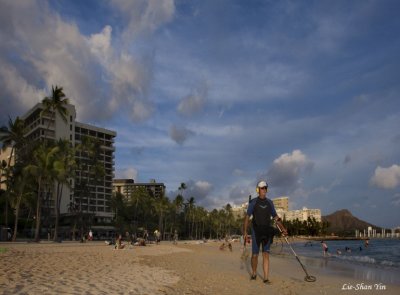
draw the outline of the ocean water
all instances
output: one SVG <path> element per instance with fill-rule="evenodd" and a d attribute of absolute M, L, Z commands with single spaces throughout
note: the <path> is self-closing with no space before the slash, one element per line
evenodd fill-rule
<path fill-rule="evenodd" d="M 325 241 L 329 249 L 329 255 L 324 257 L 320 241 L 311 241 L 307 243 L 302 242 L 290 243 L 304 265 L 309 267 L 316 271 L 322 271 L 326 273 L 338 273 L 345 276 L 357 279 L 368 280 L 383 283 L 387 283 L 400 285 L 400 239 L 370 239 L 368 247 L 365 247 L 363 240 L 345 240 Z M 272 254 L 294 255 L 286 243 L 284 239 L 277 239 L 275 246 L 272 251 Z M 346 251 L 346 247 L 351 250 Z"/>

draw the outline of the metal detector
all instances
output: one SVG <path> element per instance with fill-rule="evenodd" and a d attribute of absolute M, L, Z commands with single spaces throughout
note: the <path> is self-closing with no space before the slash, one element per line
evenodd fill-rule
<path fill-rule="evenodd" d="M 284 238 L 286 242 L 289 246 L 292 252 L 301 266 L 304 271 L 306 275 L 304 279 L 305 281 L 310 282 L 315 282 L 317 277 L 309 275 L 305 267 L 302 263 L 294 250 L 288 240 L 286 236 L 284 236 Z M 280 227 L 278 223 L 277 222 L 277 226 L 280 232 L 282 233 L 282 229 Z"/>

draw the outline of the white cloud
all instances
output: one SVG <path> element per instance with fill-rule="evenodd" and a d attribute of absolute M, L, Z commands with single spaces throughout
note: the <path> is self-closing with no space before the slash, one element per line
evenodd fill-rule
<path fill-rule="evenodd" d="M 206 99 L 208 91 L 208 87 L 206 82 L 202 82 L 196 90 L 191 94 L 183 98 L 178 105 L 177 108 L 178 113 L 184 116 L 192 116 L 197 114 L 203 111 L 206 101 Z"/>
<path fill-rule="evenodd" d="M 242 126 L 238 125 L 218 125 L 214 123 L 215 124 L 208 124 L 202 123 L 204 124 L 197 125 L 193 124 L 191 125 L 191 129 L 196 130 L 197 133 L 202 135 L 205 136 L 220 137 L 224 137 L 228 136 L 233 137 L 233 136 L 240 137 L 247 131 Z"/>
<path fill-rule="evenodd" d="M 94 85 L 92 75 L 88 75 L 87 70 L 93 60 L 84 37 L 80 33 L 76 25 L 62 21 L 58 14 L 51 11 L 45 2 L 25 1 L 22 5 L 19 0 L 1 4 L 1 17 L 13 19 L 23 19 L 23 22 L 10 21 L 5 30 L 1 34 L 0 51 L 3 57 L 16 56 L 18 61 L 12 60 L 14 67 L 12 77 L 14 81 L 22 81 L 23 89 L 29 90 L 25 95 L 34 94 L 30 98 L 31 104 L 27 106 L 29 100 L 24 96 L 20 97 L 21 91 L 15 91 L 9 94 L 7 98 L 11 101 L 11 109 L 15 108 L 20 112 L 26 111 L 27 107 L 32 107 L 38 94 L 42 94 L 42 88 L 51 89 L 52 84 L 62 86 L 67 95 L 73 102 L 82 101 L 91 97 L 99 97 L 98 93 L 87 85 Z M 17 106 L 15 101 L 20 101 L 24 100 L 24 106 Z M 0 69 L 7 63 L 2 60 Z M 6 40 L 14 40 L 11 42 L 2 42 Z M 44 95 L 37 100 L 43 99 Z"/>
<path fill-rule="evenodd" d="M 136 36 L 141 33 L 152 33 L 163 24 L 172 20 L 175 13 L 175 6 L 173 0 L 165 0 L 161 1 L 155 0 L 111 0 L 111 3 L 118 9 L 125 19 L 127 23 L 127 28 L 123 34 L 125 39 L 128 40 Z"/>
<path fill-rule="evenodd" d="M 195 186 L 199 189 L 203 191 L 210 191 L 212 187 L 212 186 L 209 182 L 205 181 L 196 181 Z"/>
<path fill-rule="evenodd" d="M 232 171 L 232 175 L 237 176 L 241 176 L 245 174 L 246 173 L 242 170 L 238 168 L 236 168 Z"/>
<path fill-rule="evenodd" d="M 297 186 L 301 184 L 301 172 L 303 171 L 312 169 L 313 163 L 308 159 L 306 155 L 299 150 L 294 150 L 291 154 L 287 153 L 283 154 L 273 161 L 272 167 L 268 170 L 267 175 L 268 182 L 274 187 L 279 187 L 283 188 L 287 190 L 296 188 Z"/>
<path fill-rule="evenodd" d="M 7 25 L 2 27 L 0 49 L 3 58 L 14 55 L 21 59 L 10 66 L 6 60 L 0 60 L 0 76 L 4 82 L 0 82 L 3 90 L 1 99 L 11 99 L 9 110 L 20 113 L 33 106 L 32 99 L 39 101 L 45 97 L 52 85 L 62 86 L 71 103 L 79 105 L 78 120 L 99 120 L 110 117 L 121 110 L 126 110 L 134 121 L 142 121 L 150 117 L 154 108 L 147 95 L 152 78 L 152 67 L 153 59 L 151 55 L 143 57 L 133 52 L 132 45 L 136 41 L 137 31 L 150 33 L 172 19 L 175 11 L 174 1 L 170 0 L 162 1 L 115 1 L 110 2 L 127 20 L 116 35 L 111 26 L 106 24 L 100 32 L 85 36 L 72 19 L 65 20 L 45 2 L 37 1 L 20 2 L 12 1 L 0 4 L 0 16 Z M 121 42 L 121 35 L 130 36 L 125 42 Z M 15 91 L 16 82 L 21 89 Z M 23 19 L 23 22 L 14 22 L 15 19 Z M 47 90 L 39 89 L 39 85 Z"/>
<path fill-rule="evenodd" d="M 115 178 L 130 179 L 134 179 L 135 181 L 135 183 L 138 179 L 138 171 L 134 168 L 125 168 L 127 169 L 123 169 L 117 170 L 117 177 Z"/>
<path fill-rule="evenodd" d="M 186 190 L 183 192 L 179 192 L 179 190 L 177 190 L 169 192 L 169 197 L 171 198 L 175 198 L 175 196 L 181 193 L 182 193 L 185 199 L 190 199 L 188 198 L 194 197 L 197 205 L 204 206 L 207 201 L 207 198 L 212 190 L 213 190 L 213 185 L 207 181 L 203 180 L 199 180 L 195 181 L 193 180 L 189 180 L 185 182 L 186 186 Z"/>
<path fill-rule="evenodd" d="M 135 122 L 143 121 L 149 118 L 153 112 L 153 107 L 151 103 L 147 101 L 137 100 L 133 102 L 131 117 Z"/>
<path fill-rule="evenodd" d="M 187 116 L 191 116 L 196 114 L 202 111 L 205 103 L 205 99 L 203 97 L 196 95 L 190 95 L 182 99 L 177 108 L 178 112 L 183 115 Z"/>
<path fill-rule="evenodd" d="M 185 197 L 187 198 L 194 197 L 198 205 L 204 205 L 203 203 L 207 202 L 207 198 L 209 195 L 213 188 L 212 184 L 206 181 L 201 180 L 197 181 L 193 181 L 191 180 L 186 183 L 187 187 L 187 189 L 185 193 Z"/>
<path fill-rule="evenodd" d="M 0 87 L 5 95 L 16 98 L 8 102 L 8 110 L 10 111 L 14 107 L 18 109 L 27 109 L 32 107 L 32 103 L 41 101 L 46 95 L 45 91 L 37 88 L 29 84 L 27 80 L 19 74 L 16 68 L 0 58 Z M 6 110 L 4 107 L 1 112 Z M 6 114 L 0 113 L 1 116 Z"/>
<path fill-rule="evenodd" d="M 108 60 L 112 54 L 111 42 L 111 38 L 112 30 L 111 26 L 107 25 L 107 27 L 106 25 L 102 31 L 102 32 L 96 34 L 92 34 L 90 38 L 88 40 L 90 47 L 91 52 L 97 56 L 98 56 L 99 60 L 104 62 Z"/>
<path fill-rule="evenodd" d="M 396 187 L 400 184 L 400 166 L 395 164 L 390 167 L 387 168 L 383 168 L 379 166 L 375 169 L 374 175 L 371 177 L 370 182 L 371 184 L 380 188 L 388 189 L 392 189 Z"/>

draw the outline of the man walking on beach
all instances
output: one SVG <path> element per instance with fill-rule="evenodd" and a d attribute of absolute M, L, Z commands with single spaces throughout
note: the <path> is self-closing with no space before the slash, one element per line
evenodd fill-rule
<path fill-rule="evenodd" d="M 244 240 L 247 241 L 247 232 L 250 216 L 253 216 L 252 225 L 252 256 L 251 261 L 252 271 L 251 280 L 255 280 L 257 277 L 257 273 L 258 257 L 261 243 L 262 246 L 263 262 L 263 267 L 264 277 L 263 282 L 267 284 L 271 284 L 268 278 L 269 274 L 269 256 L 270 246 L 273 240 L 274 232 L 275 231 L 271 224 L 272 218 L 275 220 L 283 235 L 287 235 L 287 231 L 283 225 L 279 217 L 276 212 L 273 202 L 266 198 L 268 186 L 265 181 L 260 181 L 257 185 L 256 190 L 258 194 L 258 197 L 250 201 L 248 207 L 244 222 Z"/>

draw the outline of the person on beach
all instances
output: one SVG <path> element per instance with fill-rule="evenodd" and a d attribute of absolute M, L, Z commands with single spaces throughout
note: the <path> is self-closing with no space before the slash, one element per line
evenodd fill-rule
<path fill-rule="evenodd" d="M 161 240 L 161 232 L 156 229 L 154 232 L 156 242 L 157 246 L 160 242 Z"/>
<path fill-rule="evenodd" d="M 323 256 L 325 257 L 329 255 L 328 251 L 328 247 L 326 243 L 323 241 L 321 241 L 321 245 L 323 250 Z"/>
<path fill-rule="evenodd" d="M 90 230 L 88 236 L 88 241 L 92 241 L 93 239 L 93 234 L 92 230 Z"/>
<path fill-rule="evenodd" d="M 257 185 L 256 190 L 259 196 L 250 201 L 244 221 L 244 230 L 243 232 L 244 240 L 247 241 L 247 232 L 250 216 L 253 216 L 252 223 L 252 250 L 251 265 L 252 269 L 251 280 L 256 280 L 257 274 L 258 257 L 260 249 L 260 245 L 262 245 L 263 265 L 264 278 L 263 282 L 267 284 L 271 284 L 268 278 L 269 274 L 269 259 L 270 245 L 272 244 L 275 231 L 271 224 L 272 218 L 275 220 L 283 235 L 287 235 L 287 231 L 283 225 L 280 218 L 277 214 L 272 200 L 268 199 L 267 196 L 268 184 L 264 181 L 260 181 Z"/>
<path fill-rule="evenodd" d="M 225 246 L 226 248 L 227 246 L 232 253 L 232 246 L 229 240 L 228 235 L 226 235 L 225 238 L 224 242 L 222 244 L 219 249 L 222 250 L 226 249 L 225 248 Z"/>
<path fill-rule="evenodd" d="M 115 244 L 115 249 L 119 250 L 120 249 L 124 249 L 125 245 L 122 241 L 122 236 L 123 235 L 119 234 Z"/>
<path fill-rule="evenodd" d="M 175 244 L 176 246 L 178 239 L 178 234 L 177 230 L 174 230 L 173 240 L 173 244 Z"/>

